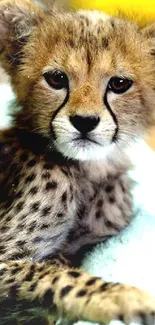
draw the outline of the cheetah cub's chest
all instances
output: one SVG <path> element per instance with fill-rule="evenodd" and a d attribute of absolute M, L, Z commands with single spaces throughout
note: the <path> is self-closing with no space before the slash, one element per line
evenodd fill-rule
<path fill-rule="evenodd" d="M 20 257 L 30 256 L 35 260 L 41 260 L 45 258 L 50 258 L 59 252 L 67 254 L 73 254 L 84 245 L 98 242 L 103 240 L 108 236 L 115 234 L 127 225 L 131 217 L 131 196 L 129 183 L 125 168 L 121 171 L 113 166 L 108 167 L 103 164 L 92 163 L 88 164 L 67 163 L 58 165 L 54 162 L 47 162 L 44 157 L 38 157 L 31 153 L 19 150 L 15 155 L 11 168 L 12 188 L 13 205 L 9 208 L 5 218 L 11 225 L 9 232 L 1 234 L 3 242 L 8 241 L 16 255 L 20 252 Z M 19 232 L 22 239 L 22 245 L 17 245 L 19 237 Z"/>

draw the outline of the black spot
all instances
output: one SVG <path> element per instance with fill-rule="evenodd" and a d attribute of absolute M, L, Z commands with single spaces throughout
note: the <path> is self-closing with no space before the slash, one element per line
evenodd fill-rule
<path fill-rule="evenodd" d="M 27 183 L 31 183 L 36 177 L 37 176 L 33 173 L 31 174 L 30 175 L 26 177 L 25 181 L 26 185 Z"/>
<path fill-rule="evenodd" d="M 75 44 L 72 38 L 70 38 L 67 42 L 68 45 L 72 48 L 74 48 Z"/>
<path fill-rule="evenodd" d="M 5 282 L 5 283 L 9 284 L 14 283 L 15 279 L 13 278 L 8 278 L 10 279 L 6 279 Z"/>
<path fill-rule="evenodd" d="M 17 267 L 11 270 L 11 274 L 14 275 L 21 271 L 21 268 L 19 267 Z"/>
<path fill-rule="evenodd" d="M 63 213 L 58 213 L 57 216 L 58 218 L 62 218 L 64 216 Z"/>
<path fill-rule="evenodd" d="M 39 201 L 34 203 L 31 205 L 31 210 L 34 212 L 38 211 L 40 207 L 40 202 Z"/>
<path fill-rule="evenodd" d="M 102 44 L 104 49 L 107 49 L 109 45 L 109 43 L 108 39 L 104 37 L 102 40 Z"/>
<path fill-rule="evenodd" d="M 89 53 L 90 51 L 88 49 L 87 54 L 87 61 L 88 67 L 90 67 L 92 60 L 91 54 Z"/>
<path fill-rule="evenodd" d="M 50 213 L 51 209 L 51 207 L 50 206 L 46 206 L 48 207 L 44 207 L 41 211 L 41 215 L 43 216 L 46 216 Z"/>
<path fill-rule="evenodd" d="M 43 173 L 42 176 L 42 178 L 47 180 L 47 178 L 48 180 L 50 176 L 49 173 Z"/>
<path fill-rule="evenodd" d="M 79 290 L 81 291 L 77 292 L 76 297 L 82 297 L 86 295 L 87 293 L 87 291 L 85 290 Z"/>
<path fill-rule="evenodd" d="M 28 161 L 27 160 L 29 156 L 28 153 L 25 152 L 21 154 L 20 159 L 22 162 Z"/>
<path fill-rule="evenodd" d="M 123 314 L 119 314 L 118 316 L 118 320 L 119 320 L 124 323 L 124 315 Z"/>
<path fill-rule="evenodd" d="M 100 292 L 105 291 L 110 288 L 108 287 L 111 287 L 111 283 L 107 282 L 106 282 L 100 286 L 99 290 Z"/>
<path fill-rule="evenodd" d="M 73 286 L 69 285 L 65 287 L 61 290 L 60 294 L 60 298 L 62 298 L 68 294 L 73 288 Z"/>
<path fill-rule="evenodd" d="M 28 231 L 29 233 L 34 231 L 34 230 L 36 226 L 36 221 L 33 221 L 28 228 Z"/>
<path fill-rule="evenodd" d="M 5 268 L 1 269 L 0 270 L 0 276 L 3 276 L 8 270 Z"/>
<path fill-rule="evenodd" d="M 112 28 L 116 27 L 115 26 L 114 20 L 112 18 L 110 21 Z"/>
<path fill-rule="evenodd" d="M 59 277 L 57 276 L 55 276 L 52 281 L 52 285 L 54 285 L 59 279 Z"/>
<path fill-rule="evenodd" d="M 9 235 L 8 235 L 5 240 L 6 241 L 8 242 L 13 240 L 14 239 L 13 236 Z"/>
<path fill-rule="evenodd" d="M 44 277 L 50 273 L 50 271 L 47 271 L 41 274 L 40 275 L 38 279 L 39 279 L 39 280 L 44 278 Z"/>
<path fill-rule="evenodd" d="M 93 278 L 92 278 L 85 283 L 86 286 L 90 286 L 94 284 L 99 278 L 95 277 Z"/>
<path fill-rule="evenodd" d="M 24 227 L 24 223 L 23 222 L 19 222 L 21 223 L 18 223 L 17 228 L 19 231 L 22 231 Z"/>
<path fill-rule="evenodd" d="M 69 193 L 70 191 L 70 201 L 74 200 L 73 199 L 73 194 L 74 196 L 73 192 L 74 194 L 73 189 L 73 187 L 70 183 Z"/>
<path fill-rule="evenodd" d="M 81 275 L 80 272 L 76 271 L 70 271 L 69 270 L 68 275 L 74 278 L 77 278 Z"/>
<path fill-rule="evenodd" d="M 49 225 L 47 224 L 42 224 L 40 228 L 42 230 L 48 229 Z"/>
<path fill-rule="evenodd" d="M 18 240 L 16 243 L 17 246 L 24 246 L 25 245 L 25 241 L 23 240 Z"/>
<path fill-rule="evenodd" d="M 12 260 L 16 260 L 21 259 L 25 256 L 24 255 L 22 252 L 18 252 L 18 253 L 13 254 L 8 257 L 8 259 Z"/>
<path fill-rule="evenodd" d="M 102 207 L 103 203 L 103 200 L 99 199 L 101 200 L 98 200 L 97 205 L 97 207 Z"/>
<path fill-rule="evenodd" d="M 108 185 L 105 187 L 105 191 L 108 193 L 112 191 L 113 190 L 113 186 L 112 185 Z"/>
<path fill-rule="evenodd" d="M 113 204 L 114 202 L 115 204 L 115 200 L 114 196 L 112 196 L 108 198 L 109 202 Z"/>
<path fill-rule="evenodd" d="M 1 245 L 0 246 L 0 254 L 6 253 L 5 252 L 6 250 L 5 246 Z"/>
<path fill-rule="evenodd" d="M 49 181 L 46 185 L 46 190 L 53 190 L 57 188 L 57 183 L 54 181 L 50 182 Z"/>
<path fill-rule="evenodd" d="M 36 159 L 32 159 L 27 163 L 27 167 L 34 167 L 36 163 Z"/>
<path fill-rule="evenodd" d="M 83 218 L 85 214 L 86 208 L 84 204 L 81 204 L 81 205 L 78 210 L 77 213 L 77 215 L 80 220 L 83 219 Z"/>
<path fill-rule="evenodd" d="M 102 216 L 102 212 L 101 211 L 97 211 L 95 215 L 96 217 L 96 219 L 100 219 Z"/>
<path fill-rule="evenodd" d="M 37 194 L 38 190 L 38 188 L 39 187 L 35 186 L 30 189 L 29 194 L 33 195 Z"/>
<path fill-rule="evenodd" d="M 93 202 L 95 198 L 95 194 L 93 197 L 92 195 L 89 199 L 90 202 Z"/>
<path fill-rule="evenodd" d="M 62 202 L 66 202 L 67 198 L 67 192 L 64 192 L 62 196 Z"/>
<path fill-rule="evenodd" d="M 16 191 L 15 198 L 17 199 L 21 198 L 23 195 L 23 191 L 21 190 L 17 192 Z"/>
<path fill-rule="evenodd" d="M 105 220 L 105 225 L 110 228 L 112 228 L 118 231 L 120 230 L 119 226 L 116 224 L 115 224 L 108 220 Z"/>
<path fill-rule="evenodd" d="M 3 233 L 7 232 L 10 228 L 6 226 L 2 226 L 0 229 L 1 233 Z"/>
<path fill-rule="evenodd" d="M 141 319 L 141 323 L 145 325 L 145 324 L 149 323 L 147 321 L 148 316 L 143 312 L 139 312 L 138 314 L 137 312 L 137 316 Z"/>
<path fill-rule="evenodd" d="M 122 183 L 120 183 L 121 188 L 123 193 L 125 192 L 125 189 Z"/>
<path fill-rule="evenodd" d="M 29 286 L 29 291 L 32 292 L 34 292 L 38 284 L 38 282 L 33 282 L 35 283 L 31 284 L 30 288 Z"/>
<path fill-rule="evenodd" d="M 90 301 L 90 297 L 86 300 L 85 305 L 87 305 Z"/>
<path fill-rule="evenodd" d="M 70 174 L 69 170 L 63 167 L 62 166 L 61 170 L 63 173 L 64 174 L 68 177 L 70 176 Z"/>
<path fill-rule="evenodd" d="M 154 56 L 155 56 L 155 50 L 153 48 L 150 52 L 151 55 Z"/>
<path fill-rule="evenodd" d="M 43 265 L 41 265 L 40 267 L 39 265 L 38 271 L 41 272 L 45 269 Z"/>
<path fill-rule="evenodd" d="M 16 210 L 16 212 L 20 212 L 23 208 L 24 204 L 24 202 L 22 201 L 18 203 L 15 208 Z"/>
<path fill-rule="evenodd" d="M 24 279 L 24 280 L 30 282 L 28 281 L 32 281 L 34 275 L 34 271 L 33 270 L 29 270 L 31 271 L 27 274 L 26 275 Z"/>
<path fill-rule="evenodd" d="M 54 294 L 52 290 L 50 289 L 48 289 L 44 295 L 43 301 L 42 304 L 44 307 L 48 307 L 48 309 L 50 305 L 51 306 L 53 302 L 53 298 Z"/>
<path fill-rule="evenodd" d="M 38 243 L 42 241 L 42 237 L 37 236 L 38 237 L 36 237 L 33 239 L 33 243 Z"/>
<path fill-rule="evenodd" d="M 49 170 L 50 169 L 51 170 L 54 166 L 55 165 L 51 162 L 48 162 L 44 164 L 43 168 Z"/>

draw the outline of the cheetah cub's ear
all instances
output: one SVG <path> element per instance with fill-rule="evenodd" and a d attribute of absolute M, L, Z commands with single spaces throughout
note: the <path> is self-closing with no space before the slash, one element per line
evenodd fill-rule
<path fill-rule="evenodd" d="M 141 31 L 142 31 L 142 35 L 143 37 L 142 41 L 145 40 L 147 45 L 147 53 L 150 58 L 151 64 L 152 62 L 152 67 L 153 77 L 151 81 L 152 81 L 152 87 L 155 91 L 155 22 L 152 22 L 143 27 Z M 152 101 L 152 112 L 150 124 L 151 127 L 155 125 L 155 112 L 154 101 Z M 150 94 L 150 98 L 151 100 L 151 96 Z"/>
<path fill-rule="evenodd" d="M 18 61 L 20 61 L 20 54 L 22 47 L 26 42 L 32 31 L 35 26 L 38 26 L 41 21 L 42 21 L 44 14 L 38 7 L 28 0 L 5 0 L 0 2 L 0 59 L 8 72 L 12 65 L 18 64 Z"/>
<path fill-rule="evenodd" d="M 142 27 L 142 31 L 146 37 L 147 36 L 148 38 L 152 38 L 155 37 L 155 21 L 152 22 L 147 24 Z"/>
<path fill-rule="evenodd" d="M 142 34 L 145 39 L 145 41 L 146 39 L 148 43 L 149 53 L 147 54 L 151 54 L 155 59 L 155 22 L 153 22 L 148 24 L 142 28 Z"/>

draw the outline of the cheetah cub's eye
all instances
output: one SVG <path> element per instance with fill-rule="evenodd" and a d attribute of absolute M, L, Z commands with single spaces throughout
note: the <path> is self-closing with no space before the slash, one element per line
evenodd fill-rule
<path fill-rule="evenodd" d="M 116 94 L 121 94 L 125 92 L 132 86 L 133 82 L 131 79 L 122 78 L 118 77 L 112 77 L 109 82 L 108 85 L 108 90 L 109 90 Z"/>
<path fill-rule="evenodd" d="M 66 74 L 58 70 L 56 70 L 52 72 L 45 72 L 43 75 L 46 81 L 49 85 L 51 87 L 57 90 L 59 90 L 63 88 L 67 88 L 68 84 L 68 79 Z"/>

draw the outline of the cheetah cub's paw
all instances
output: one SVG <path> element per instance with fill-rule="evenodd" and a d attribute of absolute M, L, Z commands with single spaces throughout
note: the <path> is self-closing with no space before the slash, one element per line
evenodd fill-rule
<path fill-rule="evenodd" d="M 136 322 L 144 325 L 151 325 L 155 324 L 155 298 L 148 293 L 137 288 L 128 285 L 116 283 L 110 283 L 104 282 L 98 278 L 91 278 L 84 281 L 85 287 L 81 286 L 77 292 L 77 287 L 66 287 L 69 291 L 68 294 L 64 295 L 60 305 L 63 304 L 62 311 L 63 309 L 64 313 L 59 315 L 68 320 L 73 321 L 80 320 L 84 320 L 97 323 L 104 324 L 109 324 L 113 320 L 119 320 L 127 324 L 132 322 Z"/>
<path fill-rule="evenodd" d="M 121 284 L 106 284 L 109 286 L 108 291 L 109 294 L 105 293 L 101 293 L 102 297 L 101 301 L 96 302 L 98 305 L 98 310 L 96 315 L 99 323 L 104 323 L 108 324 L 113 320 L 119 320 L 126 324 L 135 323 L 146 325 L 151 325 L 155 324 L 155 298 L 148 294 L 148 293 L 136 288 Z M 94 297 L 94 304 L 95 304 L 95 295 Z"/>

